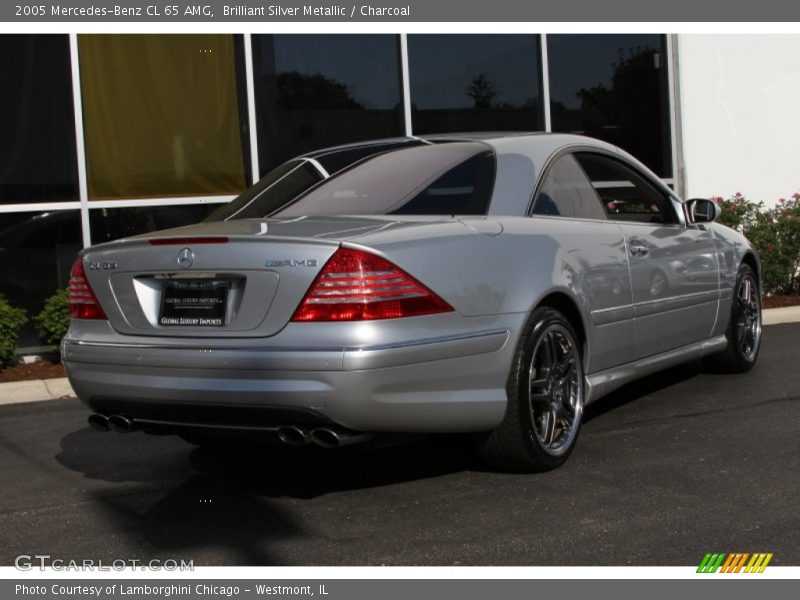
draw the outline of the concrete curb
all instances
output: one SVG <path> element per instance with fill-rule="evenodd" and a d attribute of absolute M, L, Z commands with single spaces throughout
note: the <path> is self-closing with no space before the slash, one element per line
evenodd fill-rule
<path fill-rule="evenodd" d="M 54 379 L 24 381 L 16 382 L 0 383 L 0 405 L 68 398 L 74 398 L 75 394 L 66 378 L 56 378 Z M 778 324 L 800 322 L 800 306 L 765 309 L 762 317 L 764 325 L 773 325 Z"/>
<path fill-rule="evenodd" d="M 66 377 L 50 379 L 0 383 L 0 405 L 4 405 L 27 402 L 32 402 L 65 398 L 76 397 Z"/>
<path fill-rule="evenodd" d="M 764 325 L 772 325 L 776 324 L 800 322 L 800 306 L 789 306 L 780 308 L 766 309 L 762 311 L 762 321 Z"/>

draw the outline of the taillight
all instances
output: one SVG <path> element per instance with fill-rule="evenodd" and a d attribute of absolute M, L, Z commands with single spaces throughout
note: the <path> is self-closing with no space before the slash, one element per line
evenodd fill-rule
<path fill-rule="evenodd" d="M 79 255 L 74 264 L 71 270 L 68 291 L 70 314 L 71 318 L 78 319 L 108 319 L 100 306 L 94 293 L 85 275 L 83 264 L 83 256 Z"/>
<path fill-rule="evenodd" d="M 426 287 L 404 271 L 383 258 L 359 250 L 340 248 L 326 264 L 314 281 L 294 315 L 291 321 L 352 321 L 386 319 L 450 312 L 454 309 Z"/>

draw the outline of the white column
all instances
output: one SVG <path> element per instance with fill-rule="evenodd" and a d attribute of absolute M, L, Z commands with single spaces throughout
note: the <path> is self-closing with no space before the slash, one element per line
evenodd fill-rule
<path fill-rule="evenodd" d="M 244 45 L 246 80 L 246 85 L 248 108 L 248 118 L 251 164 L 251 184 L 255 184 L 260 178 L 260 168 L 258 150 L 258 139 L 254 83 L 254 76 L 252 46 L 252 35 L 249 33 L 244 33 Z"/>
<path fill-rule="evenodd" d="M 410 80 L 408 55 L 407 34 L 402 33 L 400 37 L 401 67 L 404 120 L 405 136 L 413 136 L 411 112 L 411 103 Z"/>
<path fill-rule="evenodd" d="M 79 51 L 78 46 L 78 37 L 76 33 L 69 33 L 73 96 L 74 118 L 78 174 L 78 181 L 83 243 L 84 247 L 91 246 L 91 237 L 89 217 L 88 190 L 83 117 Z"/>

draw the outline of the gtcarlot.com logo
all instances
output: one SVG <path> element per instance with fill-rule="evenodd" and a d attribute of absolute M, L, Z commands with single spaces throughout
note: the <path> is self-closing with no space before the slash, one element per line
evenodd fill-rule
<path fill-rule="evenodd" d="M 19 555 L 15 558 L 14 565 L 17 570 L 28 571 L 35 569 L 42 570 L 51 569 L 55 571 L 123 571 L 129 569 L 139 570 L 188 571 L 194 571 L 193 560 L 175 559 L 154 559 L 145 561 L 138 559 L 116 559 L 106 562 L 101 559 L 84 558 L 80 559 L 65 559 L 53 558 L 49 555 L 43 554 L 26 555 Z"/>
<path fill-rule="evenodd" d="M 773 556 L 773 553 L 706 553 L 696 572 L 701 573 L 763 573 Z"/>

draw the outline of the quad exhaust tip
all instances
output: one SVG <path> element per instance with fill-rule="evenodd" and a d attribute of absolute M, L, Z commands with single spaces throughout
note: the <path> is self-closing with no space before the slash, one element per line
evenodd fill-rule
<path fill-rule="evenodd" d="M 106 432 L 110 430 L 108 419 L 105 415 L 97 414 L 93 414 L 88 417 L 88 424 L 94 429 L 98 431 L 102 431 Z"/>
<path fill-rule="evenodd" d="M 310 436 L 312 441 L 317 445 L 326 448 L 336 448 L 361 443 L 371 439 L 372 435 L 363 433 L 358 433 L 328 428 L 319 428 L 312 430 Z"/>
<path fill-rule="evenodd" d="M 107 431 L 112 430 L 121 433 L 126 433 L 134 430 L 134 425 L 133 420 L 122 415 L 116 415 L 108 416 L 97 413 L 88 416 L 88 424 L 94 429 L 100 431 Z"/>
<path fill-rule="evenodd" d="M 111 430 L 120 433 L 127 433 L 133 431 L 134 427 L 134 423 L 130 418 L 120 415 L 113 415 L 108 418 L 108 425 Z"/>
<path fill-rule="evenodd" d="M 301 446 L 307 444 L 311 441 L 308 431 L 296 426 L 283 426 L 278 429 L 278 436 L 281 442 L 288 445 L 297 446 Z"/>
<path fill-rule="evenodd" d="M 320 447 L 330 449 L 360 443 L 371 439 L 371 434 L 360 433 L 332 427 L 322 427 L 311 430 L 295 425 L 281 426 L 277 431 L 279 440 L 285 444 L 293 446 L 300 446 L 312 443 Z"/>
<path fill-rule="evenodd" d="M 348 430 L 330 427 L 322 427 L 311 430 L 295 425 L 281 426 L 277 432 L 279 440 L 285 444 L 293 446 L 301 446 L 313 443 L 318 446 L 329 449 L 352 445 L 368 441 L 372 438 L 372 434 L 348 431 Z M 114 415 L 108 416 L 96 413 L 88 416 L 88 424 L 94 429 L 100 431 L 114 431 L 120 433 L 127 433 L 133 431 L 137 427 L 132 419 L 123 415 Z"/>

